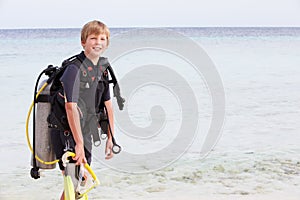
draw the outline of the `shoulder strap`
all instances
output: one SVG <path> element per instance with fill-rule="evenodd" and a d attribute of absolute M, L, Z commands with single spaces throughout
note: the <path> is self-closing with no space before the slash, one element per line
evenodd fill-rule
<path fill-rule="evenodd" d="M 80 67 L 81 63 L 83 62 L 80 57 L 79 55 L 75 55 L 63 61 L 62 66 L 63 67 L 65 67 L 71 64 L 75 64 L 76 66 Z"/>
<path fill-rule="evenodd" d="M 62 63 L 62 67 L 66 67 L 70 65 L 70 64 L 74 64 L 79 68 L 81 73 L 80 74 L 80 88 L 85 89 L 85 88 L 89 88 L 89 86 L 91 83 L 91 78 L 88 72 L 88 71 L 87 67 L 83 64 L 83 58 L 81 58 L 80 54 L 73 56 L 67 59 Z"/>
<path fill-rule="evenodd" d="M 122 110 L 123 110 L 124 105 L 125 101 L 126 100 L 122 97 L 121 96 L 120 88 L 116 77 L 114 72 L 113 69 L 108 61 L 108 59 L 104 57 L 100 57 L 100 65 L 101 65 L 106 69 L 108 70 L 111 77 L 111 80 L 107 81 L 110 83 L 113 83 L 113 91 L 114 97 L 116 97 L 119 109 Z"/>

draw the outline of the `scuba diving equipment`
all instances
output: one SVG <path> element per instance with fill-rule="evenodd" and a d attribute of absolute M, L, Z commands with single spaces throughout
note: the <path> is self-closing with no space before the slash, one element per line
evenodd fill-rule
<path fill-rule="evenodd" d="M 48 101 L 48 97 L 50 94 L 50 90 L 51 84 L 50 84 L 41 92 L 36 101 L 36 111 L 35 116 L 36 114 L 35 121 L 35 133 L 39 133 L 35 135 L 35 147 L 36 153 L 42 160 L 49 161 L 55 160 L 55 153 L 52 146 L 51 142 L 50 133 L 51 130 L 48 128 L 47 117 L 50 111 L 51 107 L 50 103 Z M 41 169 L 53 169 L 56 167 L 56 163 L 50 164 L 45 164 L 38 161 L 37 162 L 37 166 Z M 44 80 L 40 85 L 39 90 L 42 86 L 46 81 Z M 32 163 L 33 165 L 33 161 L 32 159 Z"/>
<path fill-rule="evenodd" d="M 121 146 L 117 144 L 115 139 L 112 133 L 112 130 L 109 121 L 108 112 L 106 107 L 104 104 L 104 109 L 101 109 L 100 111 L 99 118 L 98 122 L 100 126 L 100 136 L 103 140 L 107 138 L 109 133 L 112 140 L 113 145 L 112 150 L 115 155 L 116 154 L 120 153 L 121 149 Z"/>
<path fill-rule="evenodd" d="M 32 177 L 32 178 L 36 179 L 40 178 L 39 169 L 37 162 L 38 161 L 43 164 L 48 165 L 52 165 L 58 162 L 60 160 L 46 161 L 44 160 L 39 157 L 36 152 L 36 136 L 35 138 L 36 134 L 35 135 L 36 129 L 36 119 L 36 108 L 37 100 L 42 91 L 47 87 L 49 83 L 51 83 L 54 77 L 53 76 L 53 72 L 57 69 L 51 65 L 49 65 L 47 69 L 43 70 L 39 75 L 36 82 L 34 90 L 34 99 L 31 105 L 30 106 L 29 111 L 27 115 L 26 122 L 26 136 L 28 145 L 32 153 L 32 165 L 33 167 L 30 172 Z M 29 123 L 30 115 L 33 110 L 33 145 L 31 145 L 29 137 Z M 43 74 L 47 74 L 50 78 L 40 87 L 39 91 L 37 91 L 38 85 L 40 79 Z M 46 107 L 44 111 L 48 109 Z"/>
<path fill-rule="evenodd" d="M 50 151 L 44 151 L 45 146 L 47 150 L 51 149 L 47 142 L 44 143 L 47 145 L 37 145 L 38 140 L 45 138 L 49 139 L 49 128 L 53 128 L 62 129 L 67 131 L 69 130 L 68 123 L 58 123 L 60 122 L 64 122 L 62 116 L 50 116 L 53 110 L 49 109 L 50 103 L 53 103 L 53 96 L 57 96 L 60 94 L 56 91 L 60 91 L 61 85 L 59 80 L 68 65 L 72 62 L 76 65 L 81 65 L 82 61 L 78 58 L 78 54 L 64 61 L 61 67 L 54 67 L 53 65 L 49 65 L 46 69 L 41 72 L 38 77 L 35 85 L 34 94 L 34 100 L 30 106 L 26 121 L 26 136 L 28 145 L 32 153 L 32 165 L 31 174 L 32 178 L 38 179 L 40 177 L 39 173 L 39 169 L 53 169 L 56 163 L 60 161 L 58 159 L 54 160 L 54 157 L 50 155 L 46 155 L 40 156 L 40 152 L 46 153 Z M 107 81 L 114 84 L 114 96 L 116 97 L 118 104 L 120 110 L 122 110 L 124 105 L 125 100 L 121 97 L 120 93 L 120 89 L 117 81 L 113 71 L 111 67 L 106 58 L 100 58 L 99 62 L 100 61 L 103 66 L 106 66 L 111 76 L 112 80 Z M 32 110 L 33 110 L 33 145 L 31 145 L 29 137 L 29 121 Z M 37 89 L 39 84 L 40 79 L 43 74 L 47 75 L 49 78 L 42 85 L 39 90 Z M 93 140 L 100 140 L 99 135 L 93 136 Z M 45 118 L 47 115 L 48 127 L 45 128 Z M 43 117 L 38 116 L 38 112 L 39 114 L 42 108 Z M 46 158 L 53 158 L 53 160 L 51 161 L 46 160 Z M 65 112 L 64 106 L 61 110 L 61 113 Z M 113 143 L 116 144 L 114 137 L 112 136 Z M 39 123 L 38 120 L 42 120 L 44 122 Z M 62 102 L 58 100 L 58 104 L 61 104 Z M 39 137 L 40 133 L 43 137 Z M 118 144 L 117 147 L 121 147 Z M 119 150 L 114 152 L 120 152 Z M 49 167 L 45 165 L 50 165 Z"/>
<path fill-rule="evenodd" d="M 112 139 L 113 145 L 112 152 L 116 154 L 120 153 L 121 149 L 121 147 L 117 144 L 113 135 L 109 121 L 109 119 L 107 109 L 105 105 L 103 105 L 104 109 L 103 108 L 101 109 L 100 107 L 99 117 L 98 121 L 100 126 L 101 132 L 100 136 L 102 140 L 107 138 L 107 132 L 108 134 L 109 132 Z M 109 72 L 111 76 L 111 80 L 107 81 L 110 83 L 113 83 L 113 93 L 115 98 L 116 96 L 118 106 L 120 110 L 123 110 L 124 106 L 125 100 L 122 96 L 121 98 L 120 88 L 117 80 L 113 70 L 111 66 L 107 60 L 107 58 L 101 57 L 100 60 L 100 65 L 105 67 Z"/>
<path fill-rule="evenodd" d="M 107 114 L 106 114 L 104 109 L 100 109 L 98 116 L 98 122 L 100 126 L 100 138 L 104 140 L 107 138 L 108 125 L 108 121 Z"/>
<path fill-rule="evenodd" d="M 116 97 L 119 109 L 123 111 L 125 100 L 122 96 L 121 98 L 120 88 L 117 79 L 111 66 L 107 60 L 107 58 L 102 58 L 100 61 L 100 63 L 104 66 L 106 66 L 111 76 L 111 80 L 109 80 L 109 83 L 113 83 L 113 91 L 114 97 Z"/>
<path fill-rule="evenodd" d="M 68 59 L 64 61 L 63 61 L 62 65 L 55 73 L 50 90 L 50 92 L 49 101 L 51 105 L 51 109 L 48 115 L 47 121 L 49 125 L 48 124 L 49 128 L 52 128 L 64 131 L 66 131 L 70 132 L 70 128 L 68 123 L 67 116 L 65 108 L 65 100 L 64 93 L 62 85 L 60 81 L 60 79 L 69 64 L 74 63 L 75 65 L 80 67 L 81 63 L 81 59 L 77 58 L 79 56 L 75 55 Z"/>
<path fill-rule="evenodd" d="M 64 179 L 64 196 L 66 200 L 85 199 L 87 199 L 87 193 L 100 184 L 100 183 L 97 177 L 93 171 L 87 163 L 79 165 L 70 162 L 75 155 L 75 153 L 71 152 L 66 152 L 62 157 L 62 161 L 65 168 Z"/>
<path fill-rule="evenodd" d="M 108 58 L 102 57 L 100 59 L 100 65 L 104 67 L 104 68 L 108 70 L 111 77 L 111 80 L 109 80 L 109 83 L 113 83 L 113 92 L 115 98 L 116 96 L 118 106 L 120 110 L 123 110 L 124 106 L 125 100 L 122 96 L 121 98 L 120 88 L 116 77 L 112 68 L 107 59 Z"/>

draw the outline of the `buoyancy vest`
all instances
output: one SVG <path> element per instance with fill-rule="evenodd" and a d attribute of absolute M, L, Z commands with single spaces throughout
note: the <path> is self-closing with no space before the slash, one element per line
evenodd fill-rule
<path fill-rule="evenodd" d="M 104 102 L 101 102 L 101 97 L 97 96 L 98 92 L 96 89 L 95 100 L 95 104 L 94 113 L 88 110 L 89 107 L 84 100 L 86 98 L 94 98 L 86 95 L 90 93 L 86 92 L 92 87 L 95 87 L 94 83 L 98 85 L 101 84 L 105 87 L 109 87 L 109 81 L 107 69 L 108 62 L 106 58 L 101 57 L 99 60 L 99 65 L 95 67 L 88 66 L 84 61 L 85 57 L 80 54 L 72 57 L 68 59 L 63 62 L 61 68 L 54 79 L 50 91 L 50 95 L 51 111 L 49 115 L 47 120 L 50 128 L 54 128 L 63 131 L 70 131 L 65 108 L 65 101 L 64 90 L 62 85 L 60 79 L 67 67 L 73 64 L 79 68 L 80 76 L 80 92 L 78 102 L 79 112 L 81 116 L 81 126 L 84 131 L 82 132 L 89 132 L 98 133 L 97 124 L 97 112 L 99 112 L 103 106 Z"/>

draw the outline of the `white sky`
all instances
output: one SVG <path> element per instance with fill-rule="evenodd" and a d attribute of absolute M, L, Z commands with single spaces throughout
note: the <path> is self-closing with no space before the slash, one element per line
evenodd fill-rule
<path fill-rule="evenodd" d="M 199 27 L 212 26 L 295 26 L 300 27 L 300 0 L 146 0 L 83 0 L 0 0 L 0 28 L 54 28 L 61 27 L 66 28 L 73 27 L 80 28 L 88 21 L 95 19 L 102 21 L 110 27 L 150 27 L 195 26 Z"/>

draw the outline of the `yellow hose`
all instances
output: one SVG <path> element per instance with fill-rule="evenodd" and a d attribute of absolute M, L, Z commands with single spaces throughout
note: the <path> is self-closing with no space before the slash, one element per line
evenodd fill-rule
<path fill-rule="evenodd" d="M 86 164 L 85 162 L 84 166 L 91 175 L 94 180 L 94 184 L 88 189 L 83 193 L 79 195 L 78 194 L 78 198 L 82 198 L 83 197 L 94 188 L 98 185 L 100 184 L 100 182 L 96 175 L 87 162 Z M 77 155 L 73 152 L 66 152 L 67 154 L 67 156 L 75 157 Z M 68 188 L 69 187 L 65 188 L 68 189 Z M 67 179 L 66 180 L 67 182 Z M 72 180 L 71 181 L 72 183 Z M 65 183 L 66 185 L 66 182 Z M 73 184 L 72 185 L 73 187 Z M 86 197 L 87 199 L 87 196 Z"/>
<path fill-rule="evenodd" d="M 94 172 L 91 168 L 86 162 L 84 166 L 91 175 L 92 177 L 95 181 L 93 185 L 86 191 L 83 193 L 79 195 L 79 198 L 83 197 L 85 195 L 93 189 L 98 185 L 100 184 L 100 182 Z"/>
<path fill-rule="evenodd" d="M 30 142 L 29 135 L 29 130 L 28 125 L 29 127 L 29 121 L 32 110 L 34 105 L 34 100 L 30 106 L 27 116 L 26 123 L 26 133 L 27 143 L 29 148 L 33 155 L 33 150 L 32 146 Z M 53 161 L 45 161 L 41 159 L 38 155 L 35 155 L 35 157 L 39 162 L 47 165 L 51 165 L 56 163 L 60 161 L 57 159 Z M 40 94 L 47 86 L 47 84 L 48 86 L 47 81 L 41 88 L 36 95 L 35 99 L 36 98 L 37 99 Z"/>
<path fill-rule="evenodd" d="M 86 162 L 84 166 L 91 175 L 93 179 L 94 179 L 97 184 L 99 184 L 99 181 L 93 170 L 91 168 Z M 69 152 L 68 150 L 67 154 L 68 152 L 68 156 L 74 157 L 77 155 L 73 152 Z"/>

